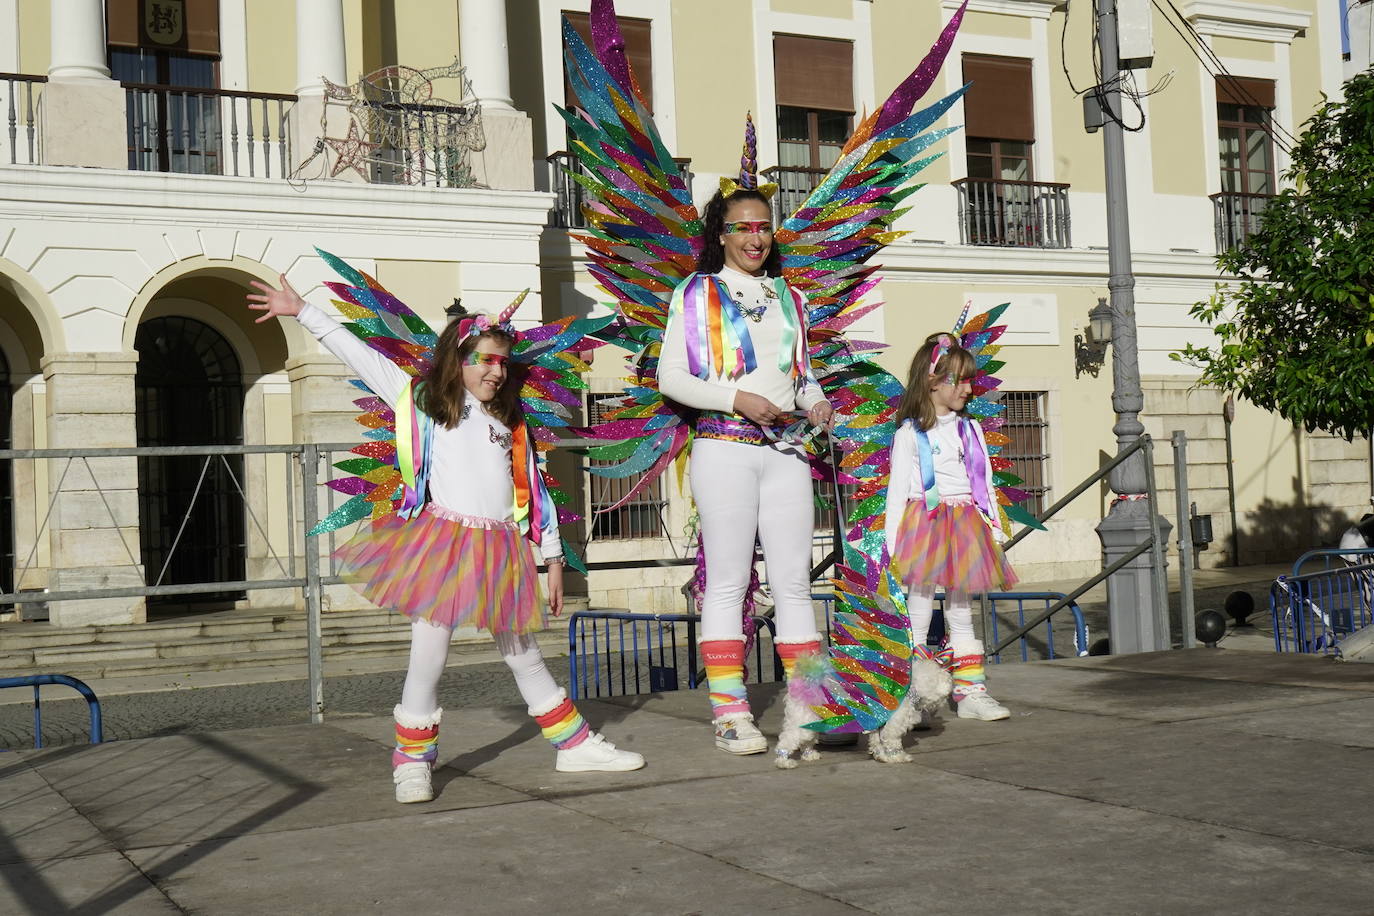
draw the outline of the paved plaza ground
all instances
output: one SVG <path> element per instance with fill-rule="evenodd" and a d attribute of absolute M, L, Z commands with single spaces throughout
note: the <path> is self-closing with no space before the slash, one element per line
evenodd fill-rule
<path fill-rule="evenodd" d="M 1365 913 L 1374 910 L 1374 810 L 1367 788 L 1374 765 L 1374 667 L 1262 652 L 1199 650 L 1000 666 L 995 687 L 1015 713 L 1006 723 L 979 723 L 944 717 L 917 743 L 912 765 L 879 765 L 854 749 L 828 750 L 820 762 L 778 772 L 768 756 L 734 758 L 713 749 L 701 690 L 583 703 L 587 716 L 621 745 L 645 753 L 649 767 L 634 773 L 566 775 L 554 773 L 552 752 L 519 706 L 463 708 L 446 717 L 435 803 L 399 807 L 391 800 L 387 769 L 391 722 L 385 716 L 336 717 L 323 726 L 287 725 L 184 734 L 0 755 L 0 913 L 802 913 Z M 765 732 L 775 736 L 780 719 L 775 687 L 755 690 Z"/>

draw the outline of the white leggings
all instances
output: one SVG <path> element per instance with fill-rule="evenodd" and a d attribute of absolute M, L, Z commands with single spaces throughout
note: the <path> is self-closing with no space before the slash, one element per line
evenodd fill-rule
<path fill-rule="evenodd" d="M 701 639 L 706 640 L 737 638 L 742 634 L 742 608 L 753 564 L 756 535 L 762 546 L 775 609 L 774 616 L 778 639 L 800 640 L 817 633 L 810 595 L 810 564 L 814 522 L 811 474 L 805 456 L 795 449 L 698 438 L 694 443 L 690 469 L 692 492 L 700 513 L 703 546 L 707 563 L 706 588 L 701 610 Z"/>
<path fill-rule="evenodd" d="M 970 594 L 964 591 L 947 590 L 944 603 L 944 614 L 946 629 L 950 642 L 974 640 L 973 632 Z M 911 586 L 907 594 L 908 609 L 913 635 L 918 644 L 923 644 L 929 630 L 933 616 L 935 585 Z"/>
<path fill-rule="evenodd" d="M 430 717 L 438 708 L 437 687 L 445 666 L 453 629 L 417 620 L 412 623 L 410 658 L 400 705 L 404 713 L 418 717 Z M 532 636 L 503 633 L 493 636 L 500 654 L 515 676 L 517 687 L 526 705 L 536 710 L 553 706 L 561 692 L 547 668 L 538 645 Z"/>

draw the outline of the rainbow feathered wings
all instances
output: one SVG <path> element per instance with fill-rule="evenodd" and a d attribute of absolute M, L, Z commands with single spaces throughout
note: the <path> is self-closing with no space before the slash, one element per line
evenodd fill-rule
<path fill-rule="evenodd" d="M 526 376 L 520 393 L 525 422 L 513 434 L 512 459 L 517 521 L 526 532 L 538 533 L 547 518 L 556 513 L 560 524 L 576 521 L 580 517 L 564 508 L 570 499 L 540 465 L 539 454 L 552 448 L 559 439 L 558 431 L 570 424 L 573 409 L 580 407 L 586 384 L 581 377 L 589 368 L 579 354 L 602 344 L 588 335 L 600 332 L 613 318 L 582 319 L 570 317 L 521 332 L 511 357 L 525 366 Z M 352 382 L 368 394 L 354 402 L 363 411 L 356 421 L 366 429 L 364 442 L 352 449 L 353 456 L 334 464 L 348 475 L 328 482 L 329 487 L 349 497 L 309 532 L 315 534 L 335 530 L 363 519 L 376 519 L 413 508 L 421 497 L 407 482 L 405 453 L 420 447 L 398 442 L 396 413 L 359 379 Z M 369 276 L 326 251 L 317 252 L 344 281 L 326 283 L 337 298 L 332 302 L 346 320 L 343 326 L 416 379 L 429 367 L 438 337 L 418 315 Z M 402 416 L 400 428 L 418 438 L 417 425 Z M 564 539 L 564 555 L 580 569 L 576 553 Z"/>
<path fill-rule="evenodd" d="M 810 366 L 838 414 L 834 440 L 840 449 L 839 482 L 860 485 L 835 583 L 837 602 L 830 656 L 835 671 L 818 728 L 865 731 L 882 725 L 908 689 L 912 648 L 903 590 L 888 569 L 883 533 L 890 450 L 901 384 L 866 356 L 884 345 L 852 339 L 844 333 L 857 319 L 879 307 L 877 268 L 868 259 L 900 235 L 891 225 L 907 210 L 900 204 L 919 187 L 910 180 L 936 157 L 926 151 L 954 128 L 932 129 L 963 89 L 917 111 L 915 106 L 934 83 L 963 17 L 961 6 L 918 67 L 853 133 L 832 171 L 775 233 L 788 282 L 806 295 Z M 607 421 L 583 432 L 614 443 L 591 448 L 598 475 L 623 478 L 644 475 L 629 496 L 686 454 L 692 435 L 692 412 L 661 397 L 656 371 L 673 290 L 695 269 L 702 223 L 675 161 L 663 144 L 628 65 L 611 0 L 592 0 L 590 46 L 564 21 L 566 71 L 578 102 L 575 112 L 561 109 L 580 168 L 571 175 L 588 193 L 586 233 L 574 236 L 587 246 L 590 273 L 613 298 L 622 321 L 601 336 L 632 352 L 625 394 L 611 401 Z M 989 432 L 989 451 L 996 453 L 1007 440 L 996 430 L 1002 406 L 985 397 L 997 387 L 994 339 L 1003 329 L 991 326 L 1001 308 L 967 322 L 965 340 L 977 353 L 980 369 L 973 408 Z M 994 458 L 1000 502 L 1010 513 L 1017 496 L 1005 459 Z M 740 184 L 750 187 L 754 166 L 749 124 Z M 813 476 L 828 480 L 835 476 L 828 461 L 813 461 Z"/>

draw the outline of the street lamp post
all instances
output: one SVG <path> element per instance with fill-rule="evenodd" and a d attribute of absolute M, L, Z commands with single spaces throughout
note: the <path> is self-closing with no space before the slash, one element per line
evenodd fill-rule
<path fill-rule="evenodd" d="M 1144 404 L 1140 379 L 1128 210 L 1117 30 L 1116 0 L 1105 0 L 1098 5 L 1099 37 L 1103 76 L 1097 91 L 1106 115 L 1103 125 L 1108 239 L 1110 309 L 1112 313 L 1112 406 L 1117 418 L 1114 428 L 1119 454 L 1145 432 L 1139 416 Z M 1112 653 L 1119 654 L 1167 649 L 1170 645 L 1167 608 L 1158 606 L 1148 550 L 1108 579 L 1109 636 Z M 1106 518 L 1097 527 L 1106 565 L 1113 563 L 1152 535 L 1145 452 L 1139 452 L 1110 472 L 1109 485 L 1116 496 Z M 1172 526 L 1162 518 L 1157 520 L 1159 535 L 1166 544 Z"/>

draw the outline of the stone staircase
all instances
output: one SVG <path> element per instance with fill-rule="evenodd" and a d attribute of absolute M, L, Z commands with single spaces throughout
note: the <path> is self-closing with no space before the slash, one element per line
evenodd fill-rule
<path fill-rule="evenodd" d="M 268 667 L 305 663 L 307 648 L 306 618 L 302 610 L 239 610 L 192 615 L 134 625 L 55 627 L 42 623 L 0 623 L 0 677 L 55 672 L 85 678 L 128 677 L 186 672 Z M 405 665 L 410 633 L 409 623 L 399 614 L 382 610 L 326 612 L 323 616 L 322 646 L 326 659 L 396 656 L 400 667 Z M 455 632 L 455 642 L 490 640 L 487 634 L 466 627 Z M 565 615 L 585 608 L 585 600 L 569 599 Z"/>

